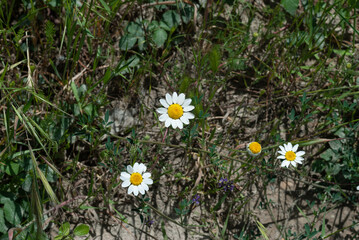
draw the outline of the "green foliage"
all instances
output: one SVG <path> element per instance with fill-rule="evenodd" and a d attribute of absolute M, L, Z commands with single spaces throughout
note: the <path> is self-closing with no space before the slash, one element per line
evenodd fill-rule
<path fill-rule="evenodd" d="M 46 21 L 45 24 L 45 28 L 46 42 L 47 46 L 49 49 L 54 48 L 54 39 L 56 31 L 55 30 L 55 25 L 50 21 Z"/>
<path fill-rule="evenodd" d="M 149 21 L 138 18 L 134 21 L 129 22 L 127 26 L 124 34 L 121 38 L 119 42 L 119 46 L 121 50 L 126 51 L 131 49 L 135 47 L 137 42 L 137 46 L 140 51 L 145 51 L 143 50 L 154 43 L 154 47 L 159 48 L 163 47 L 166 42 L 172 34 L 172 33 L 176 31 L 177 27 L 183 24 L 187 24 L 191 19 L 193 14 L 192 7 L 182 3 L 178 5 L 180 11 L 174 10 L 168 10 L 163 13 L 161 19 L 157 20 Z"/>
<path fill-rule="evenodd" d="M 59 229 L 58 234 L 54 239 L 57 240 L 62 240 L 75 239 L 74 237 L 84 236 L 88 234 L 89 232 L 89 226 L 85 224 L 81 224 L 75 227 L 76 228 L 72 231 L 74 232 L 72 234 L 70 228 L 70 223 L 68 222 L 64 222 Z"/>
<path fill-rule="evenodd" d="M 299 5 L 299 0 L 282 0 L 281 3 L 284 9 L 289 13 L 294 16 L 297 9 Z"/>

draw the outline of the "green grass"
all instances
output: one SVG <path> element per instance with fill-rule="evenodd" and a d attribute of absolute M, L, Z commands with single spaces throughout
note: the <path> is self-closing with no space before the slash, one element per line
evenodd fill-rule
<path fill-rule="evenodd" d="M 359 95 L 357 1 L 308 1 L 286 0 L 262 3 L 237 0 L 202 3 L 186 1 L 163 2 L 149 1 L 10 1 L 0 0 L 0 178 L 0 239 L 53 239 L 73 239 L 80 236 L 93 238 L 97 233 L 91 222 L 106 226 L 113 220 L 121 233 L 134 237 L 181 239 L 185 237 L 216 239 L 335 239 L 358 236 L 356 213 L 346 210 L 357 207 L 359 182 L 358 109 Z M 166 128 L 156 111 L 165 93 L 183 93 L 192 100 L 194 119 L 182 129 Z M 121 172 L 136 162 L 145 163 L 154 182 L 144 196 L 128 195 L 120 179 Z M 298 143 L 305 152 L 303 164 L 296 167 L 281 168 L 281 160 L 277 159 L 279 146 L 287 142 Z M 260 156 L 252 157 L 246 153 L 246 143 L 258 141 L 263 148 Z M 337 215 L 338 209 L 347 214 L 348 219 L 335 222 L 328 216 Z M 120 111 L 126 113 L 124 119 L 117 119 Z M 91 217 L 94 211 L 99 218 Z"/>

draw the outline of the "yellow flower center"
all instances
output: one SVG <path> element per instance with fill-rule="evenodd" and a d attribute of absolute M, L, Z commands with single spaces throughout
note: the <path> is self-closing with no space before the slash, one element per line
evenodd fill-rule
<path fill-rule="evenodd" d="M 134 172 L 136 173 L 132 173 L 130 177 L 130 181 L 133 185 L 137 185 L 136 186 L 141 184 L 143 180 L 142 175 L 140 173 Z"/>
<path fill-rule="evenodd" d="M 168 107 L 168 114 L 170 118 L 175 119 L 179 119 L 183 114 L 183 109 L 181 105 L 177 104 L 173 104 Z"/>
<path fill-rule="evenodd" d="M 292 151 L 287 151 L 285 155 L 285 157 L 288 161 L 292 161 L 295 160 L 296 156 L 296 154 Z"/>
<path fill-rule="evenodd" d="M 249 144 L 249 148 L 252 153 L 255 154 L 259 154 L 257 153 L 261 152 L 261 145 L 257 142 L 253 142 Z"/>

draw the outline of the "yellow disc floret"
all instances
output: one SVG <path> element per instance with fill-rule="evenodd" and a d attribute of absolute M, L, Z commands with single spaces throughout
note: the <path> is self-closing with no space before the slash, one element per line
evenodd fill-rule
<path fill-rule="evenodd" d="M 137 185 L 136 186 L 141 184 L 143 180 L 142 175 L 140 173 L 134 172 L 136 173 L 132 173 L 130 177 L 130 181 L 133 185 Z"/>
<path fill-rule="evenodd" d="M 253 154 L 257 154 L 261 152 L 261 145 L 257 142 L 253 142 L 249 144 L 249 148 L 250 150 Z"/>
<path fill-rule="evenodd" d="M 170 118 L 175 119 L 179 119 L 183 114 L 183 109 L 181 105 L 177 104 L 173 104 L 168 107 L 168 114 Z"/>
<path fill-rule="evenodd" d="M 296 158 L 296 154 L 292 151 L 287 151 L 285 155 L 286 160 L 290 161 L 294 161 Z"/>

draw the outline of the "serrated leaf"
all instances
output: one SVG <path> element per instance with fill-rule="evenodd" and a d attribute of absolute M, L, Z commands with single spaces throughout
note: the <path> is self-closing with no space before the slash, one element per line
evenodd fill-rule
<path fill-rule="evenodd" d="M 220 64 L 221 55 L 218 46 L 214 46 L 216 47 L 213 47 L 209 54 L 210 67 L 211 67 L 212 72 L 216 73 Z"/>
<path fill-rule="evenodd" d="M 167 36 L 168 36 L 166 31 L 160 28 L 159 28 L 153 32 L 152 37 L 153 40 L 158 48 L 163 46 L 166 40 L 167 40 Z"/>
<path fill-rule="evenodd" d="M 285 10 L 289 13 L 294 16 L 297 9 L 299 5 L 299 0 L 282 0 L 281 3 L 281 4 Z"/>
<path fill-rule="evenodd" d="M 83 236 L 88 234 L 89 232 L 89 226 L 85 224 L 82 224 L 78 226 L 74 229 L 74 234 L 77 236 Z"/>

